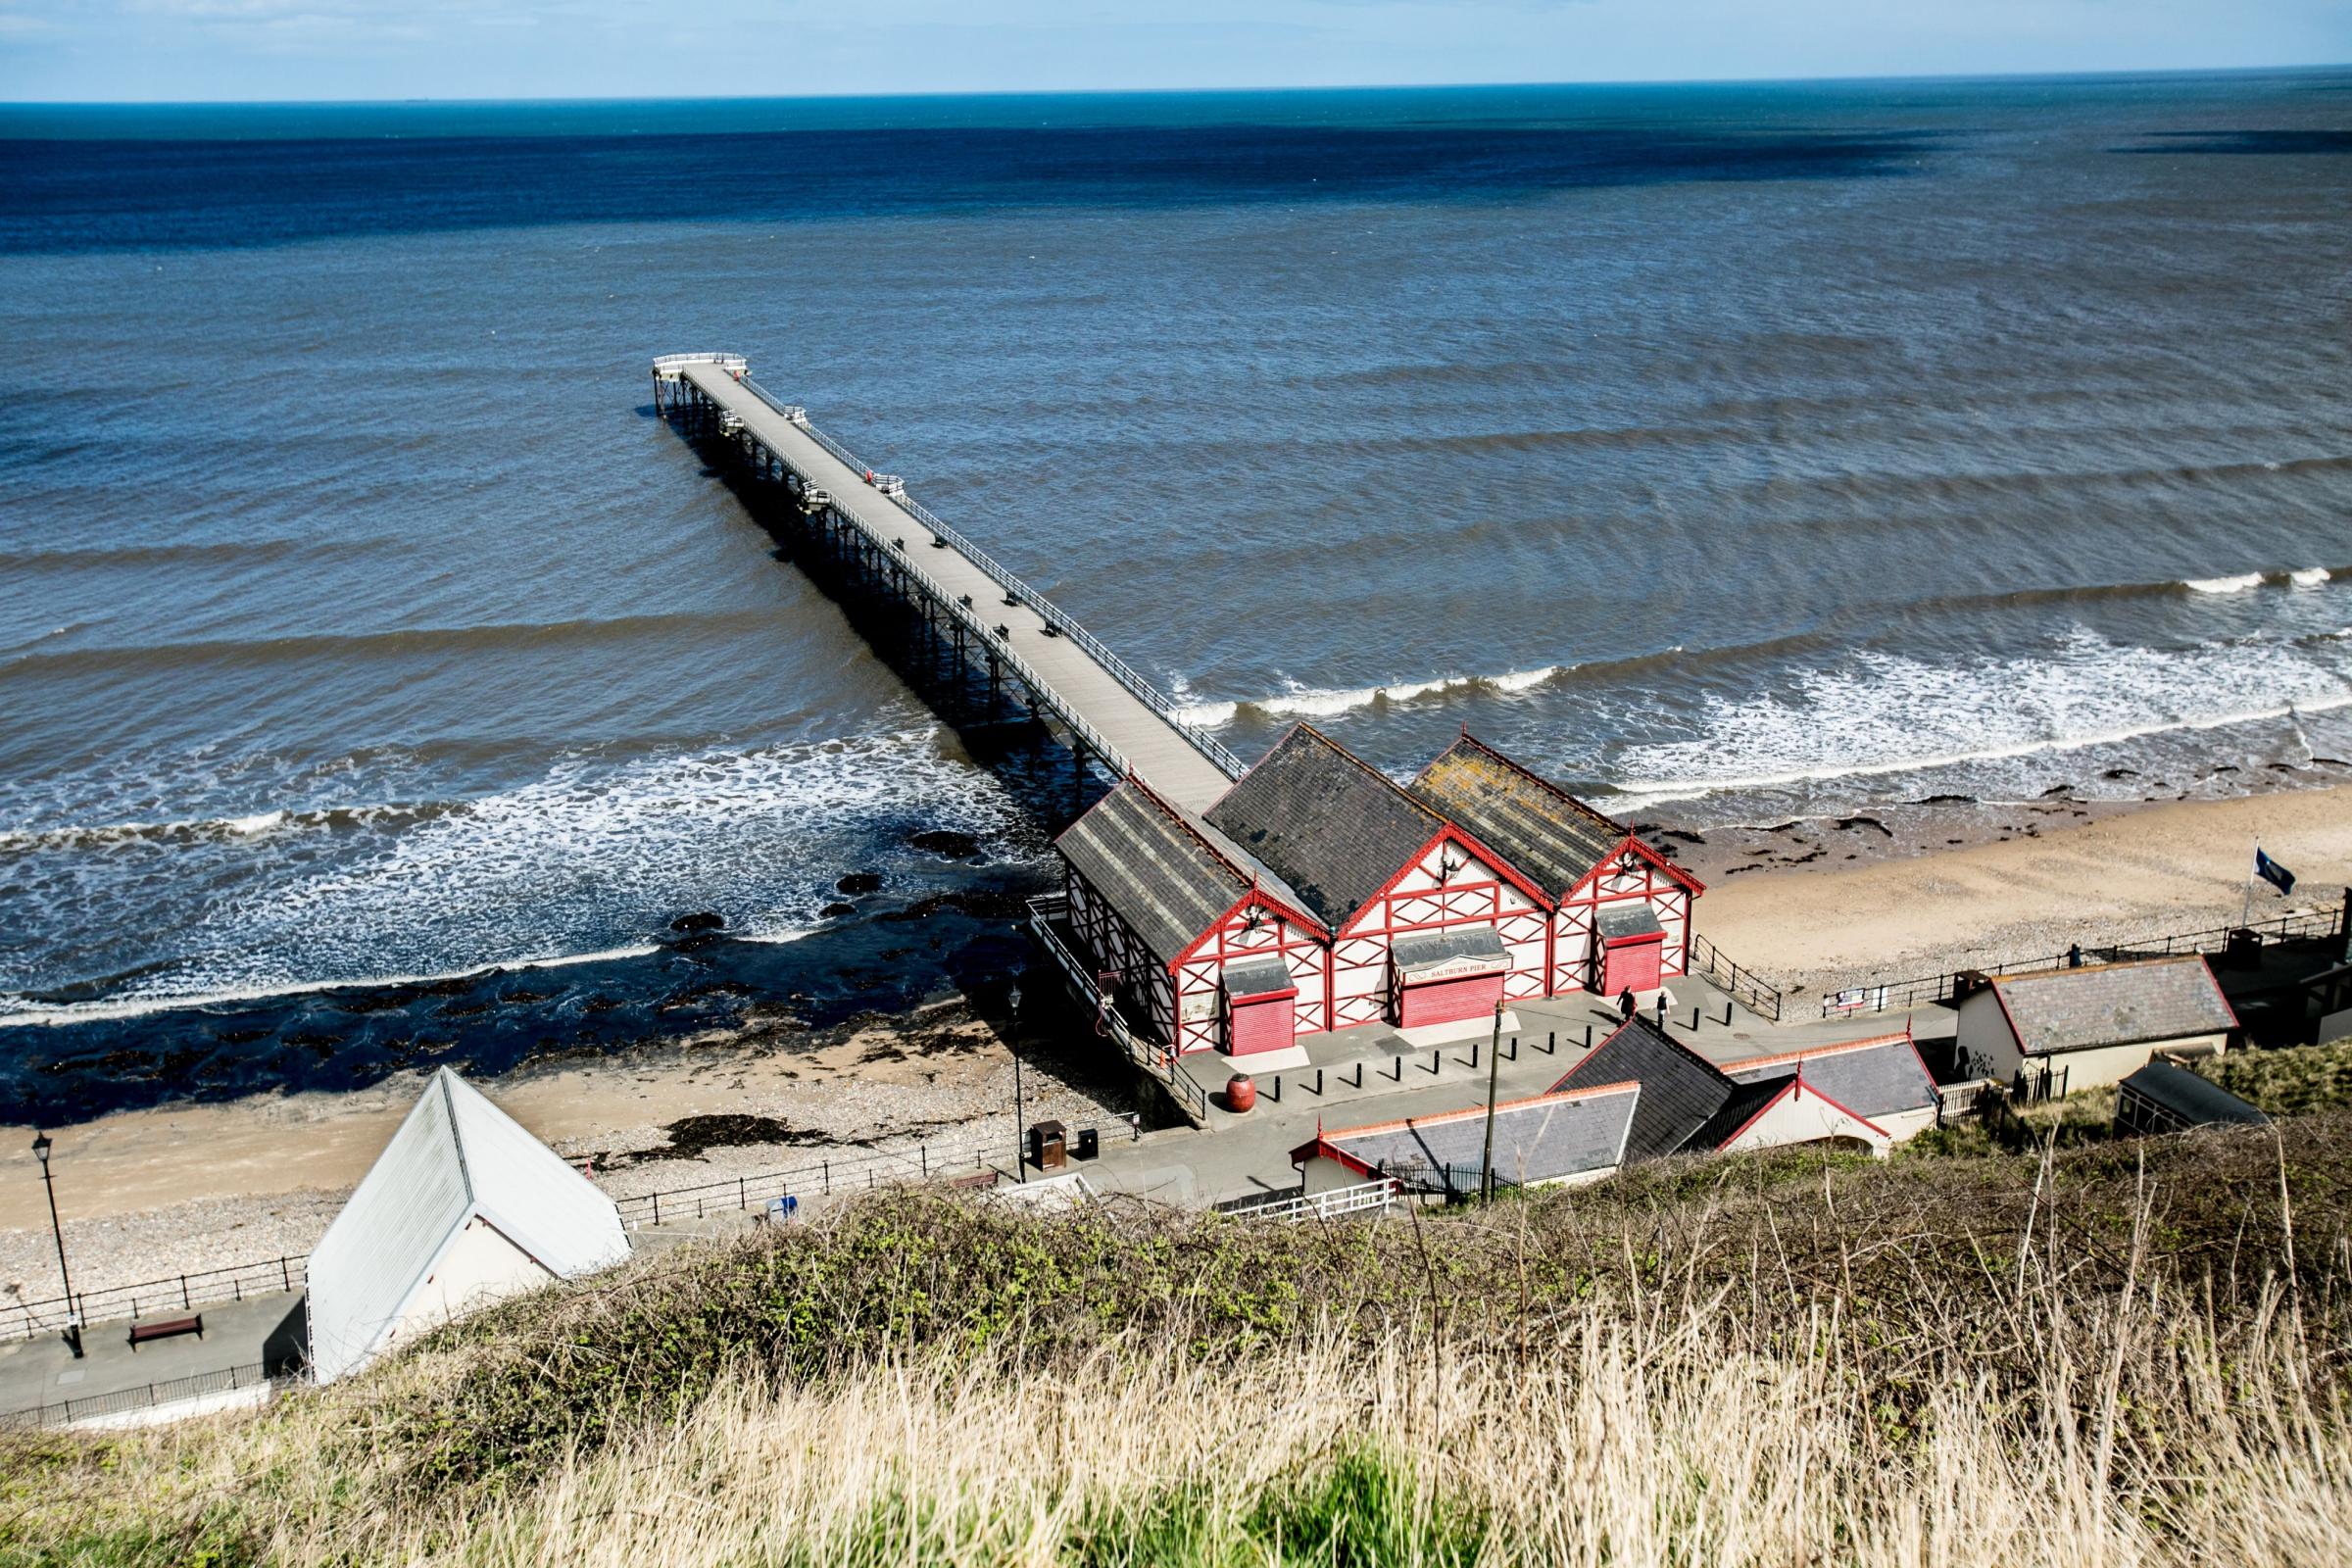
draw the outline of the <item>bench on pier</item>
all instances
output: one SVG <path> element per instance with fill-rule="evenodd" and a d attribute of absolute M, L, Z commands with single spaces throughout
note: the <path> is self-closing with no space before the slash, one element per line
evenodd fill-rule
<path fill-rule="evenodd" d="M 129 1326 L 127 1343 L 134 1352 L 141 1344 L 192 1333 L 201 1339 L 203 1335 L 203 1320 L 201 1312 L 182 1317 L 135 1322 Z"/>

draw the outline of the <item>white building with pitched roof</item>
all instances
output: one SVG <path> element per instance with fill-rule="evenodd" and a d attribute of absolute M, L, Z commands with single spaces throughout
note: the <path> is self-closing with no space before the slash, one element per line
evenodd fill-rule
<path fill-rule="evenodd" d="M 392 1347 L 456 1316 L 559 1279 L 591 1273 L 627 1259 L 630 1245 L 612 1199 L 452 1070 L 439 1069 L 310 1258 L 308 1312 L 312 1364 L 320 1384 L 348 1376 Z"/>

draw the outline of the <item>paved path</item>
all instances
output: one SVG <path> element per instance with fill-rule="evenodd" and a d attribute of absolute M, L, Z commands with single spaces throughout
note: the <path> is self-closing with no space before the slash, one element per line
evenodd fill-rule
<path fill-rule="evenodd" d="M 1047 635 L 1048 619 L 1026 604 L 1004 605 L 1005 590 L 983 566 L 952 544 L 933 548 L 931 527 L 865 483 L 864 477 L 717 364 L 685 366 L 682 375 L 709 399 L 739 417 L 750 435 L 809 483 L 828 492 L 834 508 L 885 550 L 936 584 L 943 603 L 952 606 L 967 597 L 981 628 L 1007 627 L 1002 648 L 1033 671 L 1042 696 L 1093 733 L 1093 742 L 1116 767 L 1131 769 L 1163 795 L 1196 811 L 1203 811 L 1229 788 L 1233 779 L 1177 723 L 1143 700 L 1084 647 L 1066 635 Z"/>

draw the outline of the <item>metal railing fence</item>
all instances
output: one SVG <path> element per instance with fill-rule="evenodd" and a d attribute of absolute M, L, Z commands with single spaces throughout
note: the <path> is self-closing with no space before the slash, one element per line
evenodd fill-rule
<path fill-rule="evenodd" d="M 1780 991 L 1727 957 L 1703 936 L 1691 933 L 1690 954 L 1693 964 L 1701 975 L 1711 980 L 1748 1009 L 1775 1022 L 1782 1020 L 1784 1000 Z"/>
<path fill-rule="evenodd" d="M 229 1393 L 270 1385 L 284 1386 L 303 1381 L 297 1373 L 270 1374 L 261 1362 L 250 1364 L 0 1413 L 0 1431 L 24 1431 L 153 1409 L 216 1394 Z"/>
<path fill-rule="evenodd" d="M 2337 910 L 2308 910 L 2237 926 L 2223 926 L 2101 945 L 2081 945 L 2080 952 L 2084 964 L 2102 964 L 2153 957 L 2225 952 L 2230 933 L 2244 928 L 2268 939 L 2326 937 L 2343 934 L 2343 914 Z M 2071 951 L 1841 989 L 1825 996 L 1820 1006 L 1822 1017 L 1849 1016 L 1855 1013 L 1907 1009 L 1951 1001 L 1960 974 L 2007 975 L 2065 967 L 2076 955 Z"/>
<path fill-rule="evenodd" d="M 1068 978 L 1080 997 L 1095 1004 L 1104 1031 L 1135 1064 L 1168 1087 L 1180 1105 L 1199 1122 L 1206 1123 L 1210 1092 L 1182 1070 L 1172 1050 L 1139 1037 L 1111 1000 L 1101 995 L 1095 975 L 1062 941 L 1054 925 L 1067 917 L 1067 896 L 1056 894 L 1029 899 L 1031 931 Z"/>
<path fill-rule="evenodd" d="M 64 1298 L 10 1302 L 0 1306 L 0 1340 L 27 1339 L 44 1332 L 62 1331 L 76 1310 L 82 1324 L 141 1317 L 163 1311 L 183 1312 L 201 1307 L 294 1291 L 307 1285 L 307 1255 L 287 1256 L 74 1294 L 71 1303 Z"/>
<path fill-rule="evenodd" d="M 957 550 L 1000 586 L 1060 633 L 1082 648 L 1128 691 L 1178 731 L 1191 744 L 1230 777 L 1239 777 L 1245 765 L 1226 746 L 1190 724 L 1173 699 L 1140 674 L 1069 614 L 996 561 L 978 545 L 903 491 L 886 497 Z M 815 440 L 828 453 L 861 475 L 874 470 L 845 446 L 809 422 L 802 406 L 785 404 L 745 373 L 739 382 Z"/>
<path fill-rule="evenodd" d="M 1399 1183 L 1388 1178 L 1376 1178 L 1370 1181 L 1314 1195 L 1298 1192 L 1273 1192 L 1217 1205 L 1217 1212 L 1232 1219 L 1293 1223 L 1387 1210 L 1402 1197 Z"/>

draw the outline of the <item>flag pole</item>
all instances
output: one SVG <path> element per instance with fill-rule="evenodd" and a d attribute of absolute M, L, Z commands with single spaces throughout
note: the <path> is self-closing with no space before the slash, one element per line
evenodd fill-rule
<path fill-rule="evenodd" d="M 2255 867 L 2259 865 L 2261 853 L 2260 837 L 2257 833 L 2254 838 L 2254 858 L 2248 863 L 2241 905 L 2240 929 L 2246 928 L 2250 920 L 2250 911 L 2252 889 L 2255 879 Z"/>

